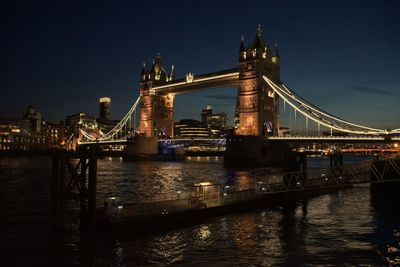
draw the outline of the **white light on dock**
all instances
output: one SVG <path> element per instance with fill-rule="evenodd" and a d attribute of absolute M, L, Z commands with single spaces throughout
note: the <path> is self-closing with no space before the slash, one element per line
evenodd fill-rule
<path fill-rule="evenodd" d="M 121 205 L 119 206 L 118 207 L 119 210 L 123 208 L 123 206 Z"/>
<path fill-rule="evenodd" d="M 110 157 L 108 157 L 108 160 L 111 161 L 113 159 Z"/>
<path fill-rule="evenodd" d="M 202 182 L 198 183 L 195 183 L 194 186 L 210 186 L 213 184 L 210 182 Z"/>
<path fill-rule="evenodd" d="M 116 200 L 116 197 L 110 197 L 110 200 Z"/>

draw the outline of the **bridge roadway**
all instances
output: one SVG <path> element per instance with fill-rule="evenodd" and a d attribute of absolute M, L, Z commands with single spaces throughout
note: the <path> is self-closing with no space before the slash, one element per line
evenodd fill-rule
<path fill-rule="evenodd" d="M 275 141 L 282 141 L 302 143 L 307 142 L 316 142 L 339 143 L 381 143 L 393 141 L 400 141 L 400 136 L 393 137 L 385 136 L 271 136 L 266 138 L 266 140 Z M 227 138 L 172 138 L 170 139 L 161 139 L 157 141 L 160 143 L 189 142 L 192 141 L 206 141 L 218 143 L 225 143 Z M 100 141 L 94 141 L 80 142 L 79 145 L 101 144 L 105 144 L 109 145 L 118 144 L 124 145 L 128 144 L 128 140 L 108 140 L 104 141 L 98 140 Z M 230 141 L 240 141 L 242 136 L 232 136 L 234 137 L 229 137 Z"/>
<path fill-rule="evenodd" d="M 161 143 L 169 143 L 180 142 L 201 141 L 206 141 L 218 143 L 224 143 L 226 142 L 226 138 L 173 138 L 169 139 L 159 139 L 158 142 Z M 104 144 L 107 145 L 121 144 L 119 145 L 126 145 L 129 143 L 128 140 L 99 140 L 97 141 L 92 141 L 80 142 L 79 145 Z"/>
<path fill-rule="evenodd" d="M 154 87 L 150 89 L 150 94 L 161 93 L 171 93 L 176 94 L 185 93 L 193 91 L 197 91 L 203 89 L 208 89 L 222 87 L 226 87 L 237 86 L 239 81 L 239 75 L 238 68 L 231 69 L 215 72 L 197 76 L 187 76 L 186 79 L 179 79 L 165 85 Z"/>
<path fill-rule="evenodd" d="M 309 142 L 315 142 L 340 143 L 378 143 L 394 141 L 400 141 L 400 137 L 398 136 L 394 137 L 390 136 L 272 136 L 267 138 L 270 140 L 293 142 L 302 142 L 300 143 Z"/>

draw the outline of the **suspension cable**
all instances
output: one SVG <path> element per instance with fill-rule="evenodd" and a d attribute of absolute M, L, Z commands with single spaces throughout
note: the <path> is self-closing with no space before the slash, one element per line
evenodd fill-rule
<path fill-rule="evenodd" d="M 380 134 L 383 133 L 383 130 L 375 129 L 370 131 L 360 131 L 359 129 L 357 132 L 356 130 L 347 129 L 340 126 L 320 117 L 313 112 L 310 111 L 310 109 L 314 110 L 316 112 L 322 114 L 324 113 L 315 108 L 297 99 L 292 93 L 289 93 L 289 90 L 287 88 L 284 90 L 271 81 L 270 79 L 267 78 L 266 76 L 263 76 L 263 78 L 268 84 L 279 96 L 282 97 L 289 105 L 291 105 L 293 108 L 305 116 L 309 118 L 315 122 L 319 123 L 329 128 L 331 128 L 343 132 L 353 133 L 353 134 Z M 295 104 L 292 103 L 292 101 L 289 101 L 289 99 L 295 100 L 300 107 L 296 106 Z M 300 107 L 304 107 L 310 115 L 300 108 Z M 332 119 L 342 121 L 344 121 L 333 116 Z M 363 127 L 363 126 L 358 128 L 372 129 L 372 128 Z M 351 125 L 352 123 L 347 123 Z"/>

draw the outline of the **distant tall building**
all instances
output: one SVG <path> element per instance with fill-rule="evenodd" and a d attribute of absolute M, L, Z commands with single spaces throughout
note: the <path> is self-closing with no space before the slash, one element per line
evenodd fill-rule
<path fill-rule="evenodd" d="M 31 104 L 26 110 L 23 116 L 24 119 L 27 119 L 31 121 L 32 127 L 32 132 L 36 134 L 40 134 L 41 132 L 42 117 L 40 112 L 37 112 L 33 106 Z"/>
<path fill-rule="evenodd" d="M 206 108 L 207 109 L 203 109 L 201 114 L 202 120 L 203 125 L 208 128 L 209 128 L 211 124 L 212 114 L 212 108 L 209 104 Z"/>
<path fill-rule="evenodd" d="M 212 134 L 215 136 L 221 136 L 225 135 L 226 127 L 226 122 L 227 118 L 225 113 L 214 113 L 213 115 L 212 108 L 209 104 L 205 109 L 203 109 L 201 114 L 202 118 L 202 123 L 207 129 L 211 130 Z"/>
<path fill-rule="evenodd" d="M 209 128 L 210 128 L 213 134 L 214 135 L 218 136 L 222 136 L 225 135 L 226 128 L 226 123 L 227 117 L 225 113 L 221 112 L 222 113 L 218 113 L 212 114 L 212 115 Z"/>
<path fill-rule="evenodd" d="M 110 120 L 111 106 L 111 99 L 108 97 L 101 97 L 99 100 L 100 109 L 99 120 L 104 122 Z"/>

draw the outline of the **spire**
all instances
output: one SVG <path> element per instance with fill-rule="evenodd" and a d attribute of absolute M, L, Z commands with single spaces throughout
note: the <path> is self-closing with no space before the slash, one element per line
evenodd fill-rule
<path fill-rule="evenodd" d="M 257 36 L 258 35 L 262 35 L 261 25 L 259 23 L 256 31 Z"/>
<path fill-rule="evenodd" d="M 145 62 L 143 62 L 141 73 L 141 75 L 145 75 L 147 71 L 146 70 L 145 66 Z"/>
<path fill-rule="evenodd" d="M 165 72 L 165 70 L 162 64 L 162 59 L 159 52 L 158 54 L 157 52 L 157 56 L 154 58 L 152 67 L 150 72 L 152 79 L 159 81 L 162 77 L 163 79 L 164 82 L 164 76 L 166 77 Z M 164 71 L 164 74 L 163 73 Z"/>
<path fill-rule="evenodd" d="M 272 63 L 276 64 L 278 67 L 280 64 L 280 58 L 278 49 L 278 45 L 279 44 L 275 43 L 274 48 L 275 48 L 274 50 L 274 54 L 273 54 L 271 59 L 272 61 Z"/>
<path fill-rule="evenodd" d="M 155 61 L 153 58 L 152 65 L 152 66 L 150 70 L 150 73 L 154 73 L 155 72 L 154 67 L 155 69 Z"/>
<path fill-rule="evenodd" d="M 262 48 L 266 47 L 265 46 L 263 37 L 261 27 L 261 25 L 258 25 L 256 32 L 256 34 L 255 38 L 253 42 L 253 49 Z"/>
<path fill-rule="evenodd" d="M 279 57 L 278 45 L 276 42 L 274 46 L 275 47 L 273 57 L 275 57 L 279 58 L 280 56 Z"/>
<path fill-rule="evenodd" d="M 242 34 L 241 40 L 239 52 L 244 52 L 246 50 L 245 47 L 244 41 L 244 37 Z"/>
<path fill-rule="evenodd" d="M 145 62 L 143 62 L 141 73 L 141 80 L 144 81 L 146 80 L 147 76 L 147 71 L 145 66 Z"/>
<path fill-rule="evenodd" d="M 173 64 L 171 67 L 170 79 L 171 81 L 174 80 L 175 76 L 174 69 L 175 68 Z"/>

